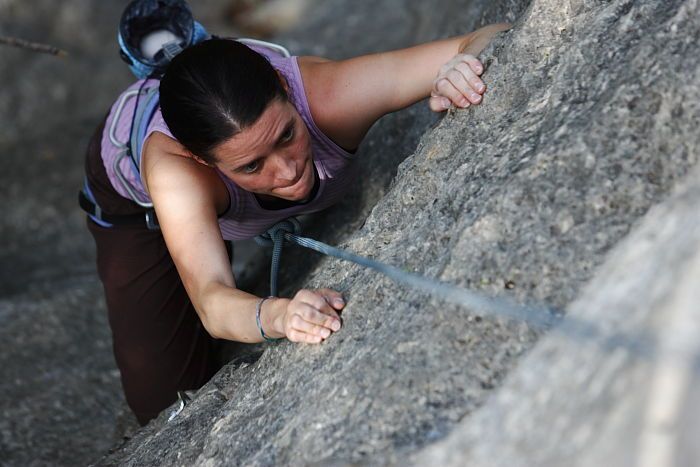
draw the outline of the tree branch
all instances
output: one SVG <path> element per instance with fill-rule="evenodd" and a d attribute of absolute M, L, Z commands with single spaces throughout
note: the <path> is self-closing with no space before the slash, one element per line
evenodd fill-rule
<path fill-rule="evenodd" d="M 0 36 L 0 44 L 2 44 L 26 49 L 37 52 L 46 53 L 60 57 L 65 57 L 69 54 L 63 50 L 50 45 L 32 42 L 22 39 L 12 37 Z"/>

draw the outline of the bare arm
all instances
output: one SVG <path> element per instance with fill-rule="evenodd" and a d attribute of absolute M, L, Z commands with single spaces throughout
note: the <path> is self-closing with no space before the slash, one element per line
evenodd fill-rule
<path fill-rule="evenodd" d="M 217 220 L 217 212 L 223 211 L 228 203 L 228 192 L 214 170 L 184 155 L 179 144 L 165 135 L 154 133 L 146 142 L 142 169 L 147 188 L 154 204 L 163 236 L 189 297 L 205 328 L 213 337 L 250 343 L 263 341 L 255 319 L 256 307 L 260 298 L 237 289 Z M 293 341 L 317 343 L 339 329 L 340 324 L 336 311 L 344 307 L 339 293 L 324 289 L 320 291 L 301 290 L 293 299 L 279 298 L 266 301 L 261 315 L 262 327 L 270 337 L 287 337 Z"/>
<path fill-rule="evenodd" d="M 343 147 L 354 148 L 360 143 L 369 129 L 381 116 L 404 108 L 430 96 L 432 91 L 435 99 L 431 104 L 432 110 L 441 111 L 444 97 L 460 107 L 480 102 L 485 87 L 478 75 L 484 70 L 474 56 L 482 50 L 496 33 L 509 28 L 508 24 L 495 24 L 463 36 L 442 40 L 394 51 L 368 55 L 340 61 L 320 61 L 314 58 L 300 59 L 300 65 L 311 110 L 317 125 L 332 139 Z M 465 54 L 464 66 L 459 65 L 459 60 L 446 68 L 458 54 Z M 461 82 L 453 71 L 456 66 L 462 77 Z"/>

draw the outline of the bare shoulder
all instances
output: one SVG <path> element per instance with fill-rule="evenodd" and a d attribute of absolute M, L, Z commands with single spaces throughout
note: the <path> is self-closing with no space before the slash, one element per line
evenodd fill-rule
<path fill-rule="evenodd" d="M 164 208 L 171 205 L 187 206 L 194 203 L 205 203 L 213 206 L 218 213 L 223 212 L 228 204 L 228 193 L 225 186 L 213 168 L 196 161 L 180 143 L 166 135 L 159 132 L 153 132 L 145 142 L 141 168 L 143 181 L 157 209 L 159 204 Z"/>
<path fill-rule="evenodd" d="M 348 98 L 351 94 L 352 80 L 343 75 L 344 69 L 344 62 L 309 56 L 310 57 L 299 57 L 298 62 L 308 104 L 314 121 L 320 130 L 338 145 L 351 151 L 355 149 L 364 135 L 365 128 L 357 129 L 354 123 L 352 106 Z"/>
<path fill-rule="evenodd" d="M 334 102 L 327 100 L 333 97 L 333 82 L 334 66 L 336 62 L 321 57 L 309 56 L 304 56 L 297 59 L 303 82 L 308 104 L 315 122 L 323 132 L 325 125 L 325 120 L 330 113 L 329 110 Z"/>
<path fill-rule="evenodd" d="M 317 64 L 322 63 L 326 63 L 331 62 L 331 60 L 323 57 L 313 56 L 300 56 L 296 58 L 300 68 L 305 66 Z"/>

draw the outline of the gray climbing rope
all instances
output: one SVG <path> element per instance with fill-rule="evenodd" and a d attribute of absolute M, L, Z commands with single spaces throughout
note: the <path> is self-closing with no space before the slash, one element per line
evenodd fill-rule
<path fill-rule="evenodd" d="M 532 326 L 541 329 L 548 329 L 559 320 L 559 315 L 552 309 L 542 306 L 521 305 L 506 298 L 492 297 L 476 292 L 405 271 L 399 268 L 336 248 L 316 240 L 298 235 L 302 231 L 299 223 L 294 217 L 277 223 L 265 233 L 255 238 L 256 243 L 273 247 L 270 280 L 270 295 L 277 296 L 278 288 L 277 278 L 280 264 L 283 242 L 287 241 L 326 255 L 353 262 L 381 273 L 398 283 L 418 289 L 451 303 L 468 307 L 477 311 L 526 322 Z"/>
<path fill-rule="evenodd" d="M 277 294 L 277 275 L 284 241 L 304 247 L 332 257 L 353 262 L 381 273 L 398 283 L 403 284 L 428 293 L 435 297 L 466 308 L 476 315 L 501 317 L 526 323 L 534 329 L 547 330 L 560 323 L 555 329 L 558 333 L 582 341 L 596 340 L 600 347 L 608 351 L 623 348 L 639 358 L 652 359 L 658 356 L 659 350 L 658 343 L 654 337 L 646 333 L 629 334 L 606 331 L 595 323 L 569 316 L 562 322 L 563 312 L 551 307 L 519 304 L 507 298 L 499 297 L 491 297 L 481 293 L 442 282 L 402 270 L 396 267 L 342 250 L 313 239 L 300 236 L 300 223 L 292 218 L 274 225 L 266 234 L 255 238 L 260 245 L 273 245 L 273 255 L 271 271 L 271 286 L 272 296 Z M 686 349 L 681 349 L 676 352 L 679 356 L 691 358 L 693 370 L 700 373 L 700 354 Z"/>
<path fill-rule="evenodd" d="M 296 218 L 288 218 L 288 219 L 278 222 L 265 233 L 255 237 L 256 243 L 263 246 L 272 246 L 273 250 L 271 263 L 270 284 L 270 296 L 278 296 L 278 284 L 277 280 L 278 276 L 285 234 L 291 232 L 296 234 L 301 232 L 301 225 Z"/>

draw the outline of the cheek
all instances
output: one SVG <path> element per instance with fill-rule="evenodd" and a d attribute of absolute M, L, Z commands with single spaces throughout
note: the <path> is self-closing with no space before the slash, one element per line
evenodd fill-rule
<path fill-rule="evenodd" d="M 295 146 L 295 152 L 300 158 L 304 158 L 310 157 L 311 153 L 311 143 L 310 138 L 307 132 L 305 132 L 302 137 L 299 138 L 299 140 Z"/>

